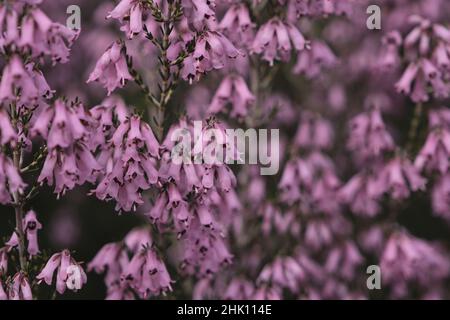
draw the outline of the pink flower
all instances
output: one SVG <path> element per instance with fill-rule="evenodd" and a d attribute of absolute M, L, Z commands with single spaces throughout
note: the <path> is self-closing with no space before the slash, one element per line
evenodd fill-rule
<path fill-rule="evenodd" d="M 393 150 L 395 145 L 393 140 L 390 134 L 387 130 L 383 121 L 381 113 L 378 108 L 373 108 L 372 110 L 359 114 L 350 121 L 350 128 L 349 139 L 347 143 L 347 147 L 362 159 L 366 159 L 370 157 L 375 157 L 379 156 L 384 152 Z"/>
<path fill-rule="evenodd" d="M 372 184 L 372 189 L 371 193 L 374 195 L 379 195 L 387 191 L 394 199 L 404 199 L 409 197 L 411 191 L 425 190 L 426 179 L 420 176 L 420 174 L 417 169 L 409 160 L 398 155 L 382 168 L 377 178 L 376 182 Z"/>
<path fill-rule="evenodd" d="M 13 145 L 17 142 L 18 138 L 17 134 L 11 123 L 10 119 L 8 115 L 5 111 L 1 110 L 0 111 L 0 144 L 5 145 L 9 144 Z"/>
<path fill-rule="evenodd" d="M 12 199 L 12 195 L 15 193 L 22 193 L 26 186 L 11 159 L 0 153 L 0 203 L 5 204 L 11 203 Z"/>
<path fill-rule="evenodd" d="M 251 48 L 252 53 L 263 54 L 263 59 L 267 61 L 272 65 L 274 60 L 288 61 L 291 56 L 291 50 L 294 50 L 298 52 L 308 48 L 309 44 L 297 28 L 293 24 L 281 21 L 279 18 L 272 18 L 258 30 Z"/>
<path fill-rule="evenodd" d="M 39 97 L 44 94 L 39 90 L 42 86 L 36 81 L 37 79 L 31 71 L 29 65 L 25 66 L 19 56 L 15 55 L 11 57 L 11 58 L 6 66 L 5 66 L 0 84 L 0 102 L 15 101 L 16 99 L 15 91 L 20 90 L 20 102 L 24 104 L 37 104 Z M 44 78 L 38 78 L 41 80 Z"/>
<path fill-rule="evenodd" d="M 329 121 L 325 120 L 310 112 L 302 112 L 300 123 L 298 127 L 297 132 L 295 136 L 295 144 L 301 148 L 320 149 L 327 149 L 331 147 L 333 138 L 333 129 Z"/>
<path fill-rule="evenodd" d="M 241 53 L 222 33 L 215 31 L 205 31 L 200 35 L 195 44 L 195 48 L 193 54 L 185 59 L 181 73 L 183 78 L 191 83 L 194 79 L 198 79 L 202 75 L 214 69 L 222 69 L 230 59 L 236 59 Z"/>
<path fill-rule="evenodd" d="M 98 273 L 102 273 L 106 270 L 112 268 L 116 263 L 122 249 L 122 246 L 118 243 L 109 243 L 101 248 L 93 259 L 88 265 L 88 271 L 94 270 Z"/>
<path fill-rule="evenodd" d="M 376 181 L 376 177 L 372 174 L 362 172 L 352 177 L 339 191 L 338 198 L 344 203 L 349 205 L 353 213 L 371 217 L 376 215 L 380 211 L 379 196 L 372 194 L 372 184 Z"/>
<path fill-rule="evenodd" d="M 173 291 L 171 285 L 172 281 L 165 265 L 158 257 L 155 250 L 147 247 L 148 248 L 139 249 L 127 266 L 125 268 L 121 277 L 122 281 L 126 282 L 144 298 L 154 295 L 164 294 L 169 291 Z"/>
<path fill-rule="evenodd" d="M 224 111 L 225 106 L 230 103 L 232 107 L 231 116 L 241 118 L 247 115 L 249 106 L 253 104 L 256 99 L 249 89 L 245 81 L 241 76 L 235 75 L 228 75 L 223 80 L 216 92 L 210 105 L 207 111 L 211 114 L 220 113 L 218 112 Z"/>
<path fill-rule="evenodd" d="M 390 69 L 399 66 L 401 62 L 401 59 L 399 55 L 399 48 L 402 43 L 402 39 L 401 34 L 397 31 L 391 31 L 384 36 L 382 40 L 383 42 L 383 51 L 380 60 L 381 66 Z"/>
<path fill-rule="evenodd" d="M 224 34 L 228 36 L 230 40 L 239 45 L 243 47 L 248 47 L 251 42 L 253 38 L 255 24 L 251 20 L 249 12 L 247 7 L 245 4 L 237 3 L 232 5 L 231 5 L 220 22 L 219 27 Z"/>
<path fill-rule="evenodd" d="M 126 58 L 126 46 L 119 41 L 115 41 L 106 51 L 99 60 L 96 65 L 87 82 L 98 81 L 108 90 L 108 96 L 117 88 L 122 88 L 125 84 L 127 80 L 131 80 L 134 78 L 129 74 Z"/>
<path fill-rule="evenodd" d="M 437 183 L 433 187 L 431 196 L 433 212 L 438 216 L 442 217 L 449 221 L 450 221 L 450 174 L 448 173 L 438 179 Z"/>
<path fill-rule="evenodd" d="M 99 156 L 99 162 L 107 164 L 106 171 L 94 192 L 100 200 L 111 200 L 113 199 L 117 201 L 116 210 L 123 210 L 128 211 L 135 210 L 137 206 L 143 204 L 142 193 L 158 182 L 158 173 L 155 167 L 155 161 L 159 156 L 159 144 L 152 131 L 149 125 L 141 120 L 138 116 L 133 116 L 119 125 L 105 148 Z"/>
<path fill-rule="evenodd" d="M 16 39 L 20 46 L 29 49 L 34 57 L 39 57 L 45 55 L 49 55 L 52 59 L 53 63 L 66 63 L 70 54 L 70 48 L 79 35 L 79 30 L 77 31 L 70 29 L 64 25 L 51 21 L 49 17 L 38 8 L 33 8 L 28 15 L 26 15 L 22 21 L 20 38 Z"/>
<path fill-rule="evenodd" d="M 291 292 L 296 293 L 298 292 L 302 283 L 305 279 L 305 273 L 303 269 L 297 261 L 291 257 L 277 257 L 273 263 L 265 266 L 259 275 L 257 281 L 258 284 L 265 283 L 270 284 L 281 289 L 284 288 L 288 288 Z"/>
<path fill-rule="evenodd" d="M 364 261 L 363 257 L 360 252 L 357 246 L 352 241 L 348 241 L 341 244 L 336 245 L 329 253 L 325 263 L 325 270 L 334 275 L 338 275 L 348 280 L 353 279 L 358 269 Z"/>
<path fill-rule="evenodd" d="M 438 246 L 432 244 L 412 236 L 404 230 L 393 232 L 388 241 L 381 257 L 381 262 L 380 266 L 383 271 L 383 282 L 394 287 L 410 282 L 417 282 L 425 285 L 435 280 L 440 281 L 448 276 L 450 268 L 448 257 L 443 254 Z M 427 272 L 432 269 L 434 272 Z"/>
<path fill-rule="evenodd" d="M 67 249 L 62 252 L 52 255 L 43 269 L 36 277 L 40 284 L 43 280 L 48 285 L 52 285 L 54 275 L 56 271 L 56 289 L 58 293 L 63 294 L 67 288 L 74 291 L 79 290 L 87 281 L 87 277 L 82 267 L 72 258 L 70 253 Z"/>
<path fill-rule="evenodd" d="M 310 50 L 299 51 L 297 61 L 293 69 L 293 74 L 304 74 L 311 79 L 317 77 L 321 73 L 323 69 L 330 68 L 337 64 L 337 58 L 335 55 L 325 42 L 318 41 L 312 41 Z"/>
<path fill-rule="evenodd" d="M 9 300 L 32 300 L 33 298 L 31 289 L 29 281 L 27 277 L 21 272 L 18 272 L 13 278 L 8 291 Z"/>
<path fill-rule="evenodd" d="M 420 170 L 426 169 L 429 170 L 436 170 L 443 174 L 447 172 L 449 167 L 450 147 L 450 132 L 447 128 L 442 127 L 438 128 L 435 128 L 430 132 L 424 145 L 417 156 L 414 165 Z"/>
<path fill-rule="evenodd" d="M 201 30 L 205 25 L 209 25 L 211 22 L 215 21 L 215 14 L 216 0 L 182 0 L 181 2 L 183 9 L 184 14 L 191 25 L 197 30 Z"/>
<path fill-rule="evenodd" d="M 39 253 L 38 239 L 37 234 L 38 234 L 38 230 L 42 229 L 42 227 L 41 223 L 37 220 L 36 213 L 32 210 L 31 210 L 25 215 L 24 222 L 24 230 L 26 234 L 28 242 L 28 249 L 27 249 L 30 256 L 34 256 L 38 253 Z"/>
<path fill-rule="evenodd" d="M 70 103 L 60 100 L 56 100 L 54 105 L 42 110 L 30 130 L 32 136 L 40 136 L 47 140 L 48 153 L 41 172 L 38 178 L 38 182 L 42 184 L 46 183 L 51 186 L 55 183 L 55 193 L 60 194 L 64 194 L 67 190 L 71 190 L 77 185 L 81 185 L 88 181 L 93 182 L 96 178 L 96 173 L 100 172 L 100 167 L 87 145 L 90 135 L 90 131 L 89 124 L 92 120 L 81 103 Z"/>
<path fill-rule="evenodd" d="M 142 32 L 143 28 L 143 17 L 144 13 L 150 14 L 146 12 L 144 2 L 140 0 L 121 0 L 113 10 L 108 14 L 107 18 L 111 18 L 119 20 L 123 25 L 121 30 L 125 32 L 130 39 Z"/>

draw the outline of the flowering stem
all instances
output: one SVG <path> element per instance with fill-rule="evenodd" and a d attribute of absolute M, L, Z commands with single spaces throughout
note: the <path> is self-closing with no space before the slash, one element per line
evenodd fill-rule
<path fill-rule="evenodd" d="M 418 102 L 415 106 L 413 118 L 412 118 L 409 131 L 408 134 L 408 138 L 406 148 L 406 152 L 407 150 L 408 154 L 412 154 L 420 123 L 421 118 L 423 113 L 423 104 Z"/>
<path fill-rule="evenodd" d="M 16 233 L 18 237 L 18 246 L 20 266 L 21 270 L 25 271 L 26 266 L 25 249 L 24 239 L 23 220 L 23 204 L 22 197 L 18 192 L 14 192 L 13 198 L 14 198 L 15 215 L 16 223 Z M 13 152 L 13 162 L 18 171 L 20 172 L 20 163 L 21 153 L 19 145 Z"/>
<path fill-rule="evenodd" d="M 160 142 L 162 141 L 164 128 L 165 109 L 170 98 L 172 94 L 171 86 L 170 81 L 170 62 L 167 56 L 167 51 L 170 44 L 169 37 L 173 27 L 170 21 L 164 21 L 162 28 L 162 38 L 160 46 L 160 55 L 159 60 L 161 64 L 160 71 L 159 71 L 161 78 L 162 82 L 159 86 L 160 90 L 160 96 L 158 105 L 156 106 L 155 123 L 156 131 L 155 133 Z M 171 11 L 169 10 L 169 16 Z"/>
<path fill-rule="evenodd" d="M 14 202 L 13 205 L 15 209 L 16 230 L 15 231 L 18 237 L 18 249 L 19 253 L 20 269 L 24 272 L 26 267 L 25 246 L 23 224 L 23 212 L 24 200 L 22 196 L 18 190 L 13 193 L 13 198 Z M 13 163 L 19 173 L 21 172 L 22 147 L 21 143 L 19 141 L 13 150 Z M 18 118 L 19 116 L 17 111 L 15 105 L 11 105 L 11 115 L 13 127 L 18 131 Z"/>

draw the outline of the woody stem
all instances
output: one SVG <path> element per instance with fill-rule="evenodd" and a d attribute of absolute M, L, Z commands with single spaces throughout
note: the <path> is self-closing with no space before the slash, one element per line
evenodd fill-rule
<path fill-rule="evenodd" d="M 413 152 L 415 142 L 418 132 L 418 130 L 420 123 L 423 111 L 423 104 L 418 102 L 415 106 L 413 118 L 412 118 L 409 131 L 408 134 L 408 138 L 406 147 L 406 151 L 410 154 Z"/>
<path fill-rule="evenodd" d="M 159 102 L 156 106 L 156 110 L 155 119 L 156 135 L 160 142 L 163 139 L 165 112 L 166 107 L 171 97 L 172 93 L 171 72 L 170 68 L 172 64 L 168 58 L 167 51 L 170 45 L 170 41 L 169 38 L 173 28 L 173 24 L 171 21 L 172 17 L 171 16 L 172 8 L 169 9 L 168 17 L 164 21 L 162 25 L 162 37 L 160 43 L 160 52 L 159 61 L 161 66 L 159 72 L 161 78 Z"/>
<path fill-rule="evenodd" d="M 21 271 L 25 271 L 26 267 L 25 246 L 24 234 L 23 225 L 23 198 L 21 194 L 17 191 L 13 193 L 15 213 L 16 226 L 15 231 L 18 237 L 18 244 L 19 258 Z M 21 167 L 22 148 L 19 142 L 14 148 L 13 153 L 13 163 L 19 173 L 21 172 Z M 13 126 L 17 129 L 17 121 L 18 116 L 16 112 L 15 108 L 13 108 L 12 113 L 12 120 Z"/>

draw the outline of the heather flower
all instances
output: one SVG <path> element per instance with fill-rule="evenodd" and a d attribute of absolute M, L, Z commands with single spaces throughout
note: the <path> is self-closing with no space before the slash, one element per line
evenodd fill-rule
<path fill-rule="evenodd" d="M 117 200 L 116 210 L 123 210 L 128 211 L 135 210 L 137 206 L 143 204 L 142 193 L 158 182 L 158 173 L 155 167 L 155 159 L 159 158 L 159 144 L 154 135 L 149 125 L 144 122 L 137 116 L 132 116 L 120 124 L 109 141 L 107 146 L 102 152 L 99 157 L 99 163 L 106 163 L 106 171 L 93 193 L 101 200 Z"/>
<path fill-rule="evenodd" d="M 270 65 L 273 65 L 273 61 L 276 60 L 288 61 L 291 56 L 291 50 L 294 50 L 298 52 L 309 48 L 309 44 L 297 28 L 297 27 L 290 23 L 282 21 L 277 17 L 270 20 L 259 29 L 253 42 L 251 52 L 254 53 L 263 55 L 262 59 L 268 61 Z"/>
<path fill-rule="evenodd" d="M 253 300 L 259 300 L 263 301 L 270 300 L 281 300 L 282 298 L 282 293 L 280 289 L 266 286 L 262 286 L 256 289 L 252 297 Z"/>
<path fill-rule="evenodd" d="M 40 284 L 43 280 L 48 285 L 52 285 L 54 276 L 56 272 L 56 289 L 58 293 L 63 294 L 67 288 L 74 291 L 79 290 L 87 281 L 87 277 L 82 267 L 73 258 L 68 250 L 64 250 L 51 256 L 47 263 L 40 273 L 36 277 Z M 70 283 L 74 280 L 75 284 Z"/>
<path fill-rule="evenodd" d="M 70 49 L 79 34 L 79 30 L 75 31 L 61 24 L 53 22 L 44 12 L 37 8 L 33 8 L 23 19 L 21 25 L 21 33 L 17 40 L 20 46 L 28 49 L 34 57 L 39 57 L 45 55 L 49 55 L 52 59 L 53 63 L 66 63 L 70 54 Z"/>
<path fill-rule="evenodd" d="M 172 281 L 165 265 L 159 258 L 154 249 L 148 247 L 139 250 L 133 257 L 123 271 L 121 279 L 129 284 L 131 288 L 135 289 L 144 298 L 154 295 L 164 294 L 169 291 L 173 291 L 171 285 Z"/>
<path fill-rule="evenodd" d="M 401 34 L 397 31 L 391 31 L 385 35 L 382 40 L 383 46 L 383 50 L 380 59 L 380 63 L 382 67 L 390 69 L 399 66 L 401 62 L 401 59 L 399 53 L 399 49 L 402 43 L 402 39 Z"/>
<path fill-rule="evenodd" d="M 355 174 L 339 191 L 338 196 L 341 201 L 349 206 L 353 213 L 360 215 L 372 217 L 379 213 L 380 209 L 379 199 L 378 195 L 372 193 L 372 184 L 376 182 L 376 178 L 373 173 L 365 172 Z"/>
<path fill-rule="evenodd" d="M 88 265 L 87 271 L 95 270 L 96 273 L 102 273 L 108 270 L 108 272 L 115 267 L 119 258 L 123 248 L 120 243 L 110 243 L 105 245 L 98 251 L 96 255 L 93 259 Z"/>
<path fill-rule="evenodd" d="M 426 169 L 427 170 L 436 170 L 443 174 L 447 172 L 449 167 L 450 149 L 450 131 L 446 128 L 442 127 L 438 127 L 431 130 L 428 136 L 424 145 L 417 156 L 414 165 L 420 170 Z"/>
<path fill-rule="evenodd" d="M 229 300 L 249 300 L 252 296 L 255 290 L 254 285 L 251 281 L 245 280 L 247 279 L 236 278 L 231 281 L 227 287 L 223 298 Z"/>
<path fill-rule="evenodd" d="M 318 250 L 327 246 L 331 244 L 334 238 L 333 231 L 330 225 L 324 221 L 320 220 L 313 220 L 308 222 L 306 228 L 304 238 L 305 236 L 305 244 L 314 250 Z"/>
<path fill-rule="evenodd" d="M 196 40 L 194 52 L 184 60 L 183 67 L 181 71 L 181 76 L 187 81 L 191 82 L 196 79 L 199 79 L 200 75 L 204 74 L 214 69 L 220 69 L 224 68 L 229 59 L 235 59 L 242 53 L 232 44 L 230 40 L 218 31 L 205 31 Z"/>
<path fill-rule="evenodd" d="M 38 230 L 42 229 L 42 227 L 41 223 L 37 220 L 36 213 L 32 210 L 31 210 L 25 215 L 24 220 L 24 231 L 25 231 L 28 242 L 28 246 L 27 250 L 31 257 L 39 253 L 38 239 L 37 234 L 38 234 Z"/>
<path fill-rule="evenodd" d="M 30 284 L 28 279 L 22 272 L 18 272 L 13 278 L 8 291 L 9 300 L 32 300 L 33 298 L 31 289 Z"/>
<path fill-rule="evenodd" d="M 348 149 L 354 152 L 359 157 L 363 159 L 380 156 L 384 152 L 393 150 L 395 145 L 391 136 L 387 130 L 383 121 L 381 113 L 378 108 L 372 108 L 372 109 L 356 116 L 351 120 L 349 125 L 350 129 L 349 138 L 347 145 Z"/>
<path fill-rule="evenodd" d="M 294 141 L 296 145 L 302 148 L 316 149 L 328 149 L 332 145 L 333 139 L 333 129 L 329 121 L 319 117 L 317 115 L 307 112 L 303 112 L 301 118 L 300 124 L 299 124 L 297 132 L 295 136 Z"/>
<path fill-rule="evenodd" d="M 0 154 L 0 203 L 5 204 L 11 203 L 12 199 L 12 195 L 16 193 L 22 193 L 26 186 L 11 159 L 7 157 L 3 154 Z"/>
<path fill-rule="evenodd" d="M 225 106 L 229 103 L 232 105 L 231 116 L 241 118 L 247 115 L 249 106 L 253 104 L 256 99 L 249 89 L 244 79 L 237 75 L 227 75 L 222 82 L 216 92 L 208 109 L 209 114 L 214 114 L 224 111 Z"/>
<path fill-rule="evenodd" d="M 433 212 L 438 216 L 440 216 L 445 219 L 450 221 L 450 174 L 448 173 L 438 179 L 438 180 L 433 187 L 431 196 Z"/>
<path fill-rule="evenodd" d="M 278 257 L 273 263 L 264 267 L 257 279 L 257 283 L 262 284 L 260 283 L 270 284 L 274 287 L 287 288 L 293 293 L 298 293 L 300 286 L 305 278 L 305 273 L 301 266 L 294 258 L 290 257 Z"/>
<path fill-rule="evenodd" d="M 425 189 L 426 179 L 422 177 L 417 169 L 410 161 L 410 160 L 401 156 L 397 156 L 393 159 L 382 168 L 376 180 L 372 185 L 371 193 L 374 195 L 380 195 L 387 191 L 394 199 L 403 199 L 408 198 L 411 192 Z"/>
<path fill-rule="evenodd" d="M 144 23 L 143 22 L 143 17 L 146 10 L 143 0 L 121 0 L 113 10 L 108 14 L 107 18 L 111 18 L 119 20 L 123 24 L 121 30 L 126 33 L 128 38 L 132 38 L 142 32 Z"/>
<path fill-rule="evenodd" d="M 431 61 L 425 58 L 423 58 L 416 62 L 410 63 L 400 79 L 395 85 L 398 92 L 407 95 L 409 95 L 414 102 L 425 102 L 429 100 L 429 96 L 427 86 L 429 84 L 433 90 L 433 95 L 438 98 L 444 98 L 448 96 L 450 91 L 450 87 L 442 78 L 442 74 Z"/>
<path fill-rule="evenodd" d="M 394 293 L 397 286 L 401 287 L 411 281 L 415 281 L 425 286 L 434 280 L 441 281 L 448 276 L 450 270 L 448 257 L 443 254 L 439 247 L 413 236 L 402 230 L 392 234 L 389 239 L 382 254 L 380 267 L 383 272 L 382 280 L 386 283 L 394 287 Z M 434 272 L 427 272 L 432 269 Z"/>
<path fill-rule="evenodd" d="M 0 142 L 2 145 L 6 145 L 10 144 L 14 145 L 17 142 L 18 138 L 17 134 L 11 123 L 10 119 L 8 115 L 5 111 L 1 110 L 0 111 Z"/>
<path fill-rule="evenodd" d="M 184 14 L 191 25 L 197 30 L 201 30 L 205 25 L 209 25 L 211 22 L 215 21 L 215 14 L 216 0 L 182 0 L 181 2 L 183 9 Z"/>
<path fill-rule="evenodd" d="M 130 74 L 128 68 L 126 58 L 126 46 L 119 41 L 115 41 L 105 52 L 98 61 L 87 82 L 98 81 L 108 90 L 108 95 L 110 95 L 115 89 L 123 87 L 127 80 L 132 80 L 133 78 Z"/>
<path fill-rule="evenodd" d="M 333 248 L 329 253 L 325 263 L 325 270 L 331 274 L 341 276 L 345 279 L 351 280 L 356 274 L 357 270 L 362 264 L 364 260 L 356 245 L 352 242 L 348 241 Z"/>
<path fill-rule="evenodd" d="M 107 141 L 111 138 L 114 133 L 116 123 L 123 123 L 129 116 L 129 111 L 123 100 L 117 96 L 110 96 L 103 101 L 100 105 L 96 106 L 89 110 L 91 116 L 93 121 L 93 132 L 89 142 L 90 148 L 93 151 L 97 151 L 107 145 Z"/>
<path fill-rule="evenodd" d="M 41 172 L 38 178 L 38 182 L 42 184 L 46 183 L 51 186 L 55 184 L 55 193 L 60 194 L 64 194 L 67 190 L 71 190 L 77 185 L 81 185 L 88 181 L 92 183 L 95 179 L 95 173 L 101 170 L 93 155 L 86 145 L 88 141 L 90 134 L 87 126 L 90 120 L 89 116 L 80 103 L 74 103 L 70 104 L 61 100 L 57 100 L 54 105 L 46 108 L 38 117 L 30 130 L 32 136 L 38 135 L 47 140 L 48 153 Z"/>
<path fill-rule="evenodd" d="M 21 104 L 37 104 L 40 94 L 39 85 L 34 81 L 32 73 L 29 72 L 29 68 L 24 65 L 20 57 L 14 54 L 11 58 L 6 66 L 5 66 L 0 84 L 0 102 L 3 103 L 16 100 L 16 91 L 20 91 L 20 100 Z"/>
<path fill-rule="evenodd" d="M 299 234 L 301 229 L 300 225 L 296 219 L 296 215 L 293 211 L 289 211 L 284 213 L 278 208 L 277 208 L 271 204 L 266 204 L 263 208 L 262 214 L 263 218 L 262 227 L 261 226 L 262 232 L 266 235 L 270 235 L 274 231 L 281 235 L 290 234 L 294 236 Z"/>
<path fill-rule="evenodd" d="M 304 74 L 310 79 L 317 77 L 321 73 L 323 69 L 327 69 L 332 67 L 337 64 L 337 58 L 333 52 L 326 43 L 319 41 L 312 41 L 310 50 L 304 50 L 299 52 L 295 66 L 293 68 L 293 74 Z"/>
<path fill-rule="evenodd" d="M 223 236 L 219 229 L 211 228 L 212 221 L 208 219 L 212 216 L 210 216 L 206 210 L 198 211 L 199 219 L 194 219 L 189 227 L 179 240 L 179 245 L 178 250 L 181 256 L 181 269 L 185 272 L 189 274 L 195 273 L 199 276 L 208 276 L 215 273 L 224 265 L 231 263 L 232 256 L 228 250 L 224 241 Z"/>
<path fill-rule="evenodd" d="M 229 37 L 230 40 L 239 45 L 246 46 L 253 40 L 255 24 L 251 20 L 249 12 L 247 7 L 245 4 L 237 3 L 230 6 L 220 22 L 219 27 L 222 32 Z"/>
<path fill-rule="evenodd" d="M 447 77 L 448 70 L 447 70 L 449 55 L 444 48 L 450 44 L 450 33 L 447 28 L 441 25 L 432 23 L 428 20 L 418 16 L 411 16 L 409 20 L 416 26 L 405 36 L 403 43 L 406 58 L 408 59 L 409 63 L 402 76 L 396 84 L 397 91 L 406 95 L 409 95 L 414 102 L 425 102 L 429 100 L 428 85 L 433 89 L 433 96 L 437 98 L 443 98 L 448 97 L 450 90 Z"/>

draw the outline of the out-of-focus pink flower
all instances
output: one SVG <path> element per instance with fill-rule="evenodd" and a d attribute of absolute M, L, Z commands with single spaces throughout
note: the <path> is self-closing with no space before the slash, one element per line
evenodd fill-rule
<path fill-rule="evenodd" d="M 241 76 L 235 75 L 229 75 L 223 79 L 223 80 L 216 92 L 210 105 L 207 111 L 211 114 L 215 114 L 224 111 L 225 106 L 229 103 L 232 105 L 231 116 L 241 118 L 247 115 L 249 106 L 253 104 L 256 99 L 249 89 L 245 81 Z"/>
<path fill-rule="evenodd" d="M 225 35 L 227 35 L 234 43 L 240 47 L 249 47 L 253 37 L 255 24 L 251 20 L 249 12 L 247 7 L 245 4 L 238 3 L 231 5 L 223 17 L 219 25 L 219 27 Z"/>
<path fill-rule="evenodd" d="M 22 193 L 26 185 L 23 181 L 17 169 L 14 165 L 11 159 L 0 153 L 0 203 L 5 204 L 9 204 L 12 200 L 12 195 L 16 193 Z"/>
<path fill-rule="evenodd" d="M 310 50 L 299 51 L 297 61 L 293 69 L 293 74 L 305 74 L 309 79 L 314 78 L 318 76 L 324 69 L 331 68 L 337 63 L 337 58 L 333 52 L 325 42 L 319 41 L 312 41 Z"/>
<path fill-rule="evenodd" d="M 380 156 L 383 152 L 392 151 L 395 147 L 394 142 L 390 134 L 387 130 L 383 121 L 381 113 L 378 108 L 373 108 L 373 109 L 358 115 L 351 120 L 349 126 L 350 128 L 349 139 L 346 146 L 357 155 L 356 156 L 362 159 L 367 159 L 367 158 Z"/>
<path fill-rule="evenodd" d="M 432 192 L 432 204 L 433 210 L 435 214 L 444 218 L 450 221 L 450 174 L 448 173 L 438 179 L 433 187 Z"/>
<path fill-rule="evenodd" d="M 253 42 L 251 52 L 258 54 L 262 54 L 264 60 L 268 61 L 270 65 L 273 65 L 274 60 L 288 61 L 291 56 L 291 50 L 294 50 L 298 52 L 309 48 L 309 43 L 300 32 L 295 25 L 283 21 L 278 18 L 272 18 L 259 29 Z"/>
<path fill-rule="evenodd" d="M 395 199 L 403 199 L 408 198 L 411 192 L 425 189 L 426 179 L 422 177 L 416 167 L 406 158 L 401 156 L 397 156 L 393 159 L 382 168 L 375 182 L 371 184 L 371 194 L 375 196 L 387 192 Z"/>

